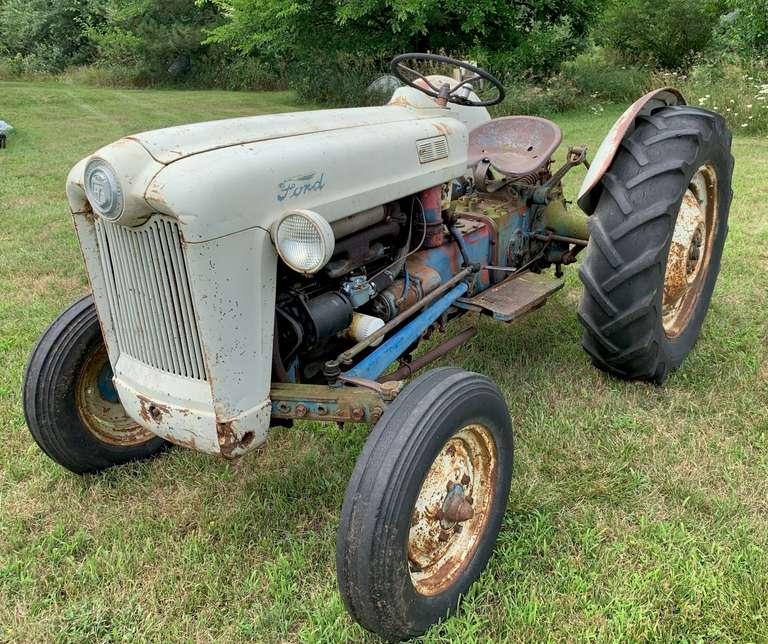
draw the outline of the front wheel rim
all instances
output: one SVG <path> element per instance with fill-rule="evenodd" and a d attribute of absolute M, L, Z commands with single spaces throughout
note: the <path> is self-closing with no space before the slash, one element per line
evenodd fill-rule
<path fill-rule="evenodd" d="M 708 271 L 718 224 L 718 204 L 717 173 L 712 165 L 703 165 L 694 174 L 683 197 L 676 221 L 666 265 L 662 303 L 662 322 L 665 333 L 668 337 L 678 336 L 685 330 L 698 303 Z"/>
<path fill-rule="evenodd" d="M 83 366 L 78 377 L 75 390 L 75 402 L 78 413 L 86 429 L 101 442 L 122 447 L 141 445 L 155 438 L 154 434 L 141 426 L 128 416 L 116 395 L 104 395 L 104 371 L 110 368 L 106 348 L 102 345 L 88 357 Z"/>
<path fill-rule="evenodd" d="M 455 583 L 468 566 L 484 535 L 492 508 L 498 475 L 496 443 L 490 430 L 482 424 L 474 423 L 462 428 L 447 441 L 427 472 L 412 510 L 408 542 L 408 562 L 411 582 L 418 593 L 429 596 L 443 592 Z"/>

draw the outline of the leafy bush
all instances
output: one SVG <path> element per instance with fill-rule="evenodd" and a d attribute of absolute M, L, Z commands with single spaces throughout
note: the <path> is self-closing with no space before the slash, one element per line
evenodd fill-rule
<path fill-rule="evenodd" d="M 665 0 L 612 0 L 605 10 L 595 35 L 602 43 L 622 53 L 628 60 L 653 63 L 663 68 L 675 69 L 683 66 L 691 55 L 703 51 L 712 40 L 713 32 L 726 8 L 724 0 L 676 0 L 672 2 Z"/>
<path fill-rule="evenodd" d="M 559 76 L 550 79 L 543 84 L 519 83 L 515 85 L 507 85 L 507 96 L 501 104 L 488 108 L 493 117 L 504 116 L 513 114 L 520 115 L 549 115 L 578 108 L 584 106 L 584 99 L 576 87 Z"/>
<path fill-rule="evenodd" d="M 265 61 L 280 61 L 288 66 L 291 85 L 304 97 L 341 104 L 364 100 L 366 86 L 395 54 L 410 51 L 445 51 L 456 57 L 476 60 L 504 78 L 543 77 L 559 68 L 560 62 L 583 45 L 586 33 L 595 13 L 595 4 L 587 0 L 531 0 L 523 5 L 502 0 L 454 0 L 448 3 L 441 0 L 311 0 L 299 3 L 294 0 L 208 0 L 215 3 L 225 18 L 211 33 L 208 42 L 223 45 Z M 350 60 L 365 61 L 351 66 Z"/>
<path fill-rule="evenodd" d="M 182 78 L 194 70 L 207 49 L 200 44 L 204 37 L 204 30 L 215 25 L 219 15 L 214 6 L 209 4 L 201 8 L 189 0 L 102 0 L 104 19 L 97 25 L 91 25 L 87 30 L 88 39 L 98 48 L 99 64 L 113 68 L 133 79 L 135 84 L 149 84 Z"/>
<path fill-rule="evenodd" d="M 99 22 L 101 0 L 0 0 L 0 54 L 19 75 L 59 72 L 68 66 L 87 63 L 93 60 L 95 50 L 85 34 L 86 25 Z"/>
<path fill-rule="evenodd" d="M 578 56 L 574 59 L 563 64 L 563 77 L 581 92 L 595 99 L 611 101 L 621 101 L 634 100 L 648 90 L 651 73 L 647 67 L 640 67 L 623 60 L 600 48 L 595 48 Z"/>
<path fill-rule="evenodd" d="M 541 22 L 534 23 L 524 37 L 519 39 L 516 45 L 506 50 L 481 49 L 475 52 L 478 62 L 486 66 L 500 79 L 505 79 L 509 82 L 519 82 L 521 76 L 537 79 L 543 79 L 559 69 L 562 62 L 585 47 L 586 40 L 579 39 L 575 34 L 572 20 L 566 16 L 550 24 Z"/>
<path fill-rule="evenodd" d="M 369 59 L 361 59 L 348 55 L 339 55 L 330 60 L 326 60 L 321 69 L 312 63 L 297 61 L 292 64 L 288 74 L 288 86 L 295 91 L 300 99 L 310 102 L 341 106 L 359 106 L 371 104 L 381 104 L 386 97 L 368 91 L 369 84 L 385 71 L 382 66 Z"/>
<path fill-rule="evenodd" d="M 758 57 L 768 57 L 768 6 L 764 0 L 733 0 L 733 11 L 722 19 L 720 33 L 723 40 L 721 48 L 725 45 L 729 47 L 745 58 Z"/>
<path fill-rule="evenodd" d="M 220 47 L 211 46 L 198 60 L 198 64 L 186 82 L 191 85 L 232 90 L 258 90 L 262 91 L 277 90 L 283 90 L 288 87 L 285 66 L 271 62 L 264 61 L 252 56 L 245 56 Z"/>

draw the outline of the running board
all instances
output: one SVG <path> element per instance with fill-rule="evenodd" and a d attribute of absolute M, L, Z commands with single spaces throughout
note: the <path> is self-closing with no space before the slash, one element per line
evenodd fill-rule
<path fill-rule="evenodd" d="M 563 280 L 555 280 L 543 275 L 528 272 L 521 275 L 508 278 L 471 298 L 460 298 L 455 302 L 454 306 L 491 315 L 495 319 L 510 323 L 544 304 L 550 295 L 561 289 L 564 284 Z"/>

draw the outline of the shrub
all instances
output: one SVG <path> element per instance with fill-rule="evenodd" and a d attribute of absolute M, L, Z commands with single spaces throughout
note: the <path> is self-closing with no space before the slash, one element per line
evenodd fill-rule
<path fill-rule="evenodd" d="M 182 81 L 195 72 L 208 49 L 200 43 L 204 37 L 204 30 L 215 25 L 219 16 L 217 9 L 211 4 L 200 7 L 190 0 L 102 0 L 104 19 L 97 24 L 91 24 L 86 31 L 89 40 L 98 50 L 100 65 L 115 70 L 116 74 L 132 78 L 134 83 L 141 85 Z"/>
<path fill-rule="evenodd" d="M 725 16 L 721 22 L 719 33 L 721 40 L 719 44 L 721 49 L 727 47 L 746 58 L 755 58 L 768 57 L 768 6 L 764 0 L 733 0 L 734 11 Z"/>
<path fill-rule="evenodd" d="M 132 87 L 136 86 L 136 80 L 131 69 L 94 64 L 94 65 L 70 67 L 57 77 L 63 83 L 78 85 L 83 85 L 95 87 Z"/>
<path fill-rule="evenodd" d="M 630 61 L 651 62 L 663 68 L 673 69 L 683 67 L 691 55 L 703 51 L 712 39 L 714 30 L 725 7 L 721 0 L 676 0 L 672 2 L 665 0 L 612 0 L 606 9 L 595 33 L 601 42 L 620 52 Z"/>
<path fill-rule="evenodd" d="M 194 72 L 190 82 L 195 85 L 231 90 L 255 90 L 266 91 L 287 89 L 288 85 L 283 66 L 266 62 L 254 57 L 244 56 L 234 52 L 221 50 L 210 52 L 201 58 L 199 66 Z"/>
<path fill-rule="evenodd" d="M 70 65 L 87 63 L 93 60 L 95 52 L 85 33 L 86 25 L 90 22 L 95 23 L 99 21 L 101 0 L 0 0 L 0 55 L 13 60 L 19 74 L 55 73 Z"/>
<path fill-rule="evenodd" d="M 507 78 L 507 82 L 519 82 L 522 75 L 537 79 L 543 79 L 560 69 L 561 62 L 584 48 L 586 41 L 576 36 L 571 18 L 564 17 L 551 24 L 536 23 L 531 26 L 530 31 L 513 46 L 508 49 L 499 51 L 478 49 L 476 57 L 479 63 L 486 65 L 501 81 Z"/>
<path fill-rule="evenodd" d="M 495 117 L 514 114 L 529 115 L 550 115 L 555 113 L 583 107 L 585 102 L 582 94 L 568 81 L 559 76 L 550 79 L 543 84 L 519 83 L 515 85 L 507 85 L 507 96 L 501 104 L 491 107 L 489 111 Z"/>
<path fill-rule="evenodd" d="M 350 0 L 310 0 L 300 3 L 290 0 L 209 0 L 219 7 L 225 19 L 211 33 L 208 42 L 221 44 L 266 61 L 284 61 L 290 69 L 291 84 L 303 98 L 341 104 L 367 100 L 365 89 L 372 78 L 382 70 L 394 55 L 409 51 L 447 51 L 460 58 L 470 58 L 496 72 L 502 78 L 520 79 L 529 76 L 541 78 L 558 69 L 561 61 L 581 46 L 595 12 L 595 4 L 587 0 L 531 0 L 524 4 L 498 0 L 457 0 L 447 3 L 440 0 L 393 0 L 386 2 Z"/>
<path fill-rule="evenodd" d="M 648 90 L 651 73 L 647 67 L 640 67 L 623 60 L 600 48 L 595 48 L 563 64 L 563 77 L 581 92 L 595 99 L 611 101 L 621 101 L 634 100 Z"/>
<path fill-rule="evenodd" d="M 367 91 L 370 83 L 384 72 L 384 67 L 373 60 L 358 58 L 348 55 L 339 55 L 330 60 L 326 59 L 323 65 L 319 66 L 304 62 L 295 62 L 288 71 L 288 84 L 297 94 L 300 99 L 309 102 L 341 106 L 358 106 L 382 103 L 387 97 Z"/>

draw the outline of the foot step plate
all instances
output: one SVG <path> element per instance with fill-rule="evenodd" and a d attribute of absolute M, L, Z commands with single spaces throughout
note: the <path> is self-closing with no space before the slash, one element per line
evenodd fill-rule
<path fill-rule="evenodd" d="M 499 321 L 511 322 L 544 304 L 549 296 L 563 287 L 563 281 L 552 279 L 543 275 L 529 272 L 516 277 L 508 278 L 475 296 L 471 298 L 461 298 L 457 300 L 456 305 L 467 309 L 481 311 L 492 316 Z"/>

